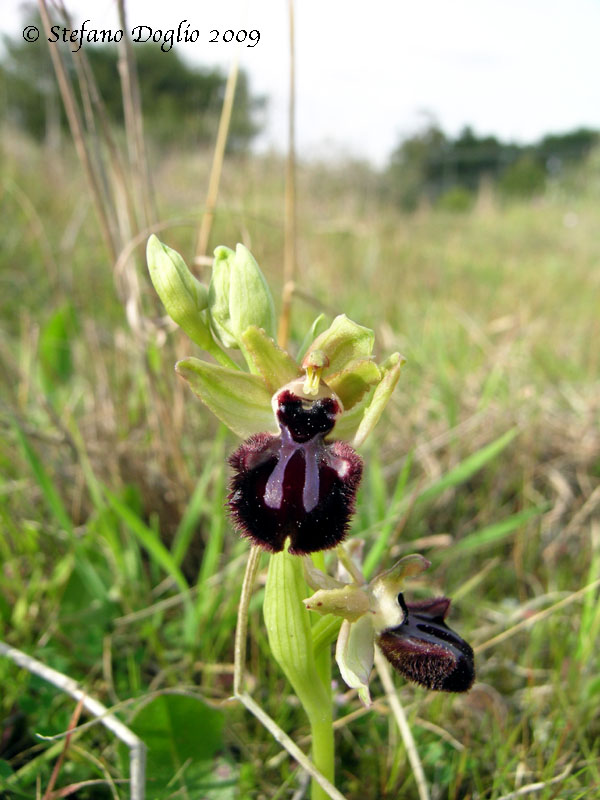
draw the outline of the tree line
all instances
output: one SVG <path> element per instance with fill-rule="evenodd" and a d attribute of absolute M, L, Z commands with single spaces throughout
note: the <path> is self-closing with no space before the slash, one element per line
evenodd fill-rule
<path fill-rule="evenodd" d="M 477 191 L 483 180 L 492 181 L 504 193 L 514 195 L 531 196 L 542 191 L 549 177 L 560 175 L 566 168 L 585 159 L 598 141 L 598 131 L 582 127 L 564 134 L 550 134 L 531 144 L 504 142 L 494 136 L 477 136 L 471 127 L 466 127 L 454 138 L 445 134 L 437 124 L 431 123 L 417 133 L 402 140 L 391 155 L 385 178 L 388 191 L 399 204 L 408 209 L 414 208 L 423 197 L 434 202 L 447 195 L 467 203 L 470 193 Z"/>
<path fill-rule="evenodd" d="M 157 54 L 156 44 L 135 44 L 134 52 L 146 132 L 157 144 L 177 147 L 202 145 L 213 141 L 222 105 L 227 76 L 219 69 L 194 66 L 183 60 L 175 49 Z M 55 142 L 66 129 L 67 124 L 47 45 L 42 36 L 36 44 L 24 42 L 20 37 L 4 37 L 2 55 L 0 59 L 0 110 L 3 118 L 39 141 Z M 119 45 L 91 45 L 85 45 L 85 53 L 109 119 L 118 126 L 123 124 L 123 104 L 118 66 Z M 266 100 L 252 93 L 247 74 L 241 69 L 238 77 L 228 143 L 229 150 L 245 150 L 261 129 L 261 116 Z M 51 47 L 60 47 L 74 86 L 80 91 L 74 61 L 80 54 L 72 56 L 69 45 L 58 43 Z"/>

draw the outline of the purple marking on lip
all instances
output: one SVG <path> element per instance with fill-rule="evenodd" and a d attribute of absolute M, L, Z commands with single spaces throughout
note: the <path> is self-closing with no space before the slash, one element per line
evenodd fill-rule
<path fill-rule="evenodd" d="M 305 468 L 304 473 L 304 483 L 302 493 L 302 501 L 304 509 L 307 513 L 313 510 L 319 502 L 320 485 L 319 472 L 319 464 L 324 451 L 323 436 L 319 434 L 305 442 L 295 442 L 287 427 L 281 423 L 281 442 L 278 461 L 266 484 L 264 496 L 265 505 L 274 509 L 280 509 L 283 499 L 283 488 L 286 469 L 291 459 L 296 452 L 300 451 L 303 455 Z"/>

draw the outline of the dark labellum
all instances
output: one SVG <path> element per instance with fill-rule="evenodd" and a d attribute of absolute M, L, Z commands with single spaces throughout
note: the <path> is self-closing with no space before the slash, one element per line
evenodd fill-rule
<path fill-rule="evenodd" d="M 303 554 L 334 547 L 345 537 L 354 508 L 355 497 L 362 471 L 362 461 L 350 445 L 339 441 L 325 442 L 324 438 L 333 428 L 342 408 L 334 397 L 325 397 L 314 400 L 302 399 L 289 390 L 282 390 L 277 399 L 277 418 L 280 428 L 280 436 L 262 432 L 249 438 L 229 458 L 234 471 L 228 500 L 234 520 L 242 534 L 266 549 L 275 552 L 283 550 L 287 537 L 291 538 L 290 553 Z"/>
<path fill-rule="evenodd" d="M 450 599 L 442 597 L 422 602 L 406 604 L 401 593 L 398 600 L 404 612 L 404 622 L 397 627 L 385 630 L 379 634 L 378 645 L 390 663 L 406 678 L 430 689 L 451 692 L 466 692 L 472 685 L 475 677 L 474 656 L 471 646 L 445 624 L 444 619 L 449 611 Z"/>

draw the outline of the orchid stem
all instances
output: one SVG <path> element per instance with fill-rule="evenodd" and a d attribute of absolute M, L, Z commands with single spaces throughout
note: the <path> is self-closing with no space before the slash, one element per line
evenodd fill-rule
<path fill-rule="evenodd" d="M 283 551 L 271 556 L 265 592 L 264 615 L 271 651 L 291 684 L 309 720 L 312 740 L 312 762 L 319 772 L 330 782 L 334 782 L 334 742 L 329 653 L 325 652 L 316 660 L 314 655 L 310 619 L 302 602 L 307 593 L 302 559 Z M 320 783 L 313 779 L 311 793 L 312 800 L 324 800 L 329 796 Z"/>

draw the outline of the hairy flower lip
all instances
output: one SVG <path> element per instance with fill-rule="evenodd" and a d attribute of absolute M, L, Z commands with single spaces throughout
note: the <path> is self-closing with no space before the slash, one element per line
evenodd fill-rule
<path fill-rule="evenodd" d="M 433 690 L 452 692 L 466 692 L 472 685 L 475 678 L 474 655 L 471 646 L 446 624 L 444 620 L 450 608 L 450 599 L 443 597 L 412 603 L 405 603 L 401 593 L 398 601 L 404 613 L 404 621 L 398 626 L 382 630 L 377 636 L 377 644 L 393 667 L 408 679 Z"/>
<path fill-rule="evenodd" d="M 280 430 L 278 437 L 264 432 L 250 437 L 231 456 L 229 462 L 234 471 L 231 481 L 228 501 L 234 521 L 242 535 L 271 552 L 281 552 L 288 537 L 291 541 L 289 552 L 301 555 L 333 547 L 345 538 L 354 509 L 355 497 L 362 473 L 362 460 L 349 444 L 339 441 L 326 442 L 324 437 L 331 432 L 342 407 L 333 393 L 310 400 L 295 393 L 288 385 L 276 393 L 276 415 Z"/>

